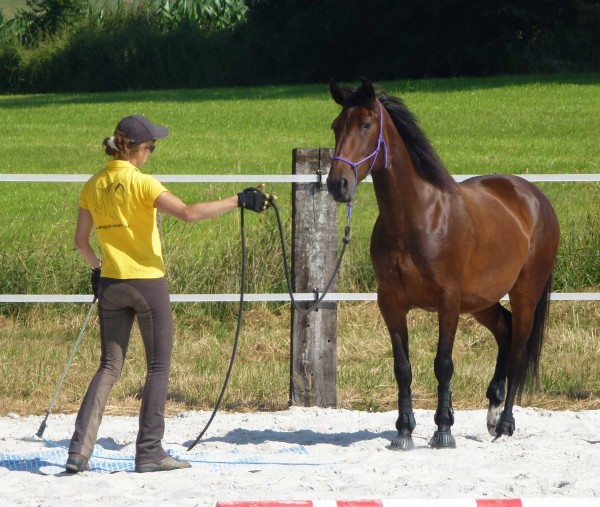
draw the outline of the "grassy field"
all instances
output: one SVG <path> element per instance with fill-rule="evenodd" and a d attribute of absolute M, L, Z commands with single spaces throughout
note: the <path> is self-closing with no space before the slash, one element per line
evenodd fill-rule
<path fill-rule="evenodd" d="M 12 18 L 16 13 L 18 9 L 23 9 L 27 6 L 25 0 L 0 0 L 0 12 L 8 19 Z"/>
<path fill-rule="evenodd" d="M 326 84 L 307 86 L 186 90 L 93 94 L 0 96 L 0 122 L 4 127 L 1 145 L 0 173 L 67 173 L 92 174 L 106 161 L 99 144 L 123 115 L 139 113 L 167 126 L 172 134 L 160 143 L 144 170 L 154 174 L 290 174 L 292 148 L 334 145 L 330 125 L 340 108 L 329 99 Z M 401 96 L 417 117 L 452 174 L 523 173 L 599 173 L 600 165 L 598 150 L 600 79 L 598 74 L 389 82 L 380 84 L 390 94 Z M 5 186 L 0 223 L 0 293 L 87 293 L 88 272 L 71 245 L 80 184 L 1 183 Z M 0 353 L 0 412 L 40 413 L 49 402 L 83 317 L 81 305 L 5 305 L 0 305 L 0 328 L 3 344 Z M 600 408 L 599 340 L 600 312 L 599 303 L 553 303 L 549 337 L 542 364 L 542 390 L 528 402 L 547 407 Z M 212 406 L 227 366 L 235 324 L 233 304 L 178 304 L 175 309 L 177 338 L 169 410 Z M 238 363 L 224 404 L 231 409 L 273 409 L 287 406 L 289 366 L 289 305 L 249 305 Z M 234 214 L 191 226 L 166 218 L 162 227 L 169 282 L 173 293 L 237 292 L 239 283 L 238 217 Z M 340 304 L 338 376 L 341 406 L 377 410 L 394 408 L 396 398 L 389 341 L 374 303 Z M 600 211 L 599 184 L 542 184 L 557 210 L 563 233 L 555 289 L 566 291 L 600 291 Z M 459 407 L 481 406 L 493 366 L 495 346 L 485 332 L 468 318 L 462 319 L 455 354 L 454 403 Z M 353 239 L 337 286 L 340 291 L 374 291 L 375 284 L 368 256 L 368 238 L 377 212 L 371 185 L 360 186 L 353 219 Z M 249 292 L 286 292 L 272 214 L 248 219 Z M 415 311 L 411 318 L 416 406 L 431 406 L 436 390 L 432 367 L 436 333 L 433 316 Z M 56 409 L 75 411 L 98 359 L 97 324 L 92 321 Z M 137 411 L 144 372 L 140 340 L 134 338 L 126 370 L 110 401 L 112 413 Z M 240 190 L 241 184 L 174 184 L 168 186 L 186 201 L 223 197 Z M 267 189 L 277 194 L 289 242 L 290 188 L 280 183 Z M 274 255 L 264 256 L 264 245 L 274 244 Z"/>
<path fill-rule="evenodd" d="M 41 414 L 48 407 L 84 317 L 83 307 L 68 313 L 49 306 L 39 306 L 24 319 L 0 317 L 3 346 L 0 350 L 0 413 Z M 541 364 L 541 389 L 531 396 L 524 395 L 523 403 L 549 409 L 600 409 L 600 306 L 596 303 L 552 303 L 550 325 Z M 338 407 L 375 411 L 396 409 L 397 392 L 392 370 L 392 354 L 387 333 L 375 303 L 341 303 L 338 312 Z M 254 304 L 246 310 L 237 359 L 223 404 L 223 409 L 241 411 L 286 409 L 289 397 L 289 312 L 287 308 L 267 308 Z M 220 392 L 231 353 L 234 331 L 234 319 L 222 321 L 207 316 L 194 305 L 175 304 L 176 334 L 168 409 L 173 414 L 186 409 L 212 409 Z M 496 349 L 493 338 L 470 317 L 461 317 L 454 353 L 453 402 L 456 409 L 486 408 L 485 391 L 493 373 Z M 435 315 L 413 310 L 409 315 L 414 402 L 417 408 L 435 408 L 437 391 L 433 368 L 437 332 Z M 99 359 L 97 319 L 92 317 L 55 406 L 55 412 L 76 412 Z M 145 373 L 143 349 L 138 331 L 135 327 L 121 381 L 113 389 L 107 410 L 111 414 L 133 414 L 137 412 Z"/>
<path fill-rule="evenodd" d="M 19 9 L 26 9 L 26 0 L 0 0 L 0 11 L 4 15 L 6 19 L 12 19 Z M 118 0 L 96 1 L 92 0 L 87 3 L 96 9 L 100 9 L 102 6 L 107 5 L 109 6 L 117 4 Z"/>

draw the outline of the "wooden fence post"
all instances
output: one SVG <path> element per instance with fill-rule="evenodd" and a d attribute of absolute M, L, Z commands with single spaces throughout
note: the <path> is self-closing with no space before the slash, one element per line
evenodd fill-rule
<path fill-rule="evenodd" d="M 338 206 L 326 192 L 324 175 L 321 188 L 318 183 L 293 183 L 292 208 L 292 283 L 294 292 L 315 292 L 315 299 L 321 294 L 333 272 L 337 260 L 338 236 Z M 332 407 L 337 406 L 336 367 L 337 302 L 322 302 L 317 309 L 307 314 L 296 311 L 292 306 L 290 373 L 290 403 L 294 405 Z M 305 174 L 326 173 L 330 166 L 333 150 L 328 148 L 293 149 L 293 174 Z M 311 302 L 298 303 L 308 308 Z M 335 282 L 330 290 L 335 292 Z"/>

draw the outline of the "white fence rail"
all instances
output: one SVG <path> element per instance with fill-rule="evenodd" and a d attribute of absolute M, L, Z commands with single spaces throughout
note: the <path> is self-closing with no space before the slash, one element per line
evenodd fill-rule
<path fill-rule="evenodd" d="M 26 294 L 6 294 L 0 296 L 0 303 L 92 303 L 92 295 L 62 295 L 56 294 L 46 295 L 38 294 L 34 295 Z M 170 294 L 171 302 L 189 303 L 194 302 L 204 303 L 209 302 L 239 302 L 240 294 Z M 377 293 L 329 293 L 322 300 L 326 302 L 355 301 L 376 301 Z M 244 302 L 290 302 L 290 297 L 288 293 L 245 293 Z M 600 301 L 600 293 L 555 293 L 551 294 L 551 301 Z M 294 293 L 295 301 L 313 301 L 317 299 L 315 293 Z M 508 300 L 505 296 L 502 300 Z"/>
<path fill-rule="evenodd" d="M 160 182 L 185 183 L 253 183 L 261 182 L 268 183 L 319 183 L 319 175 L 265 175 L 261 174 L 251 175 L 205 175 L 154 175 Z M 28 173 L 24 174 L 0 174 L 0 182 L 48 182 L 52 183 L 67 182 L 85 182 L 93 175 L 73 174 L 47 174 Z M 531 182 L 600 182 L 600 174 L 520 174 L 519 176 Z M 453 175 L 454 180 L 460 182 L 476 175 Z M 363 180 L 369 183 L 373 181 L 370 176 Z"/>
<path fill-rule="evenodd" d="M 319 183 L 321 177 L 317 175 L 271 175 L 257 174 L 255 175 L 154 175 L 158 180 L 164 183 L 302 183 Z M 92 295 L 64 295 L 0 294 L 0 303 L 88 303 L 92 301 Z M 0 182 L 78 183 L 87 181 L 92 175 L 72 174 L 48 174 L 27 173 L 23 174 L 0 174 Z M 519 176 L 532 182 L 600 182 L 600 174 L 520 174 Z M 239 294 L 171 294 L 171 302 L 239 302 Z M 329 293 L 323 301 L 376 301 L 376 293 Z M 550 294 L 553 301 L 600 301 L 600 293 L 554 293 Z M 245 294 L 244 301 L 249 302 L 290 302 L 289 293 L 264 293 L 262 294 Z M 299 301 L 312 301 L 316 299 L 315 293 L 295 293 L 294 298 Z M 474 175 L 453 175 L 454 179 L 459 182 L 469 178 Z M 365 181 L 372 182 L 369 176 Z"/>

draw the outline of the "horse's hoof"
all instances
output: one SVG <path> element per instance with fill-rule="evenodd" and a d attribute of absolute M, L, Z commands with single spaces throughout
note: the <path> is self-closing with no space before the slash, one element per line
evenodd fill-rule
<path fill-rule="evenodd" d="M 497 439 L 504 435 L 508 436 L 512 436 L 515 430 L 515 421 L 513 416 L 511 415 L 502 414 L 495 428 L 495 438 Z"/>
<path fill-rule="evenodd" d="M 428 444 L 434 449 L 456 448 L 456 443 L 454 438 L 449 431 L 436 431 Z"/>
<path fill-rule="evenodd" d="M 409 451 L 414 450 L 415 446 L 411 436 L 409 435 L 402 435 L 398 434 L 391 442 L 389 448 L 390 450 L 401 451 Z"/>

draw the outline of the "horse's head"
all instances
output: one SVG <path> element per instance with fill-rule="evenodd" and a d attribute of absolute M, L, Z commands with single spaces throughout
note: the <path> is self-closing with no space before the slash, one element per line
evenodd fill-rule
<path fill-rule="evenodd" d="M 381 166 L 387 165 L 387 146 L 382 136 L 382 127 L 383 115 L 382 108 L 376 97 L 375 91 L 371 82 L 363 79 L 361 86 L 354 90 L 341 88 L 332 80 L 330 84 L 330 92 L 334 101 L 344 107 L 332 125 L 335 136 L 335 152 L 327 180 L 328 191 L 337 202 L 347 202 L 351 201 L 357 185 L 373 170 Z"/>

